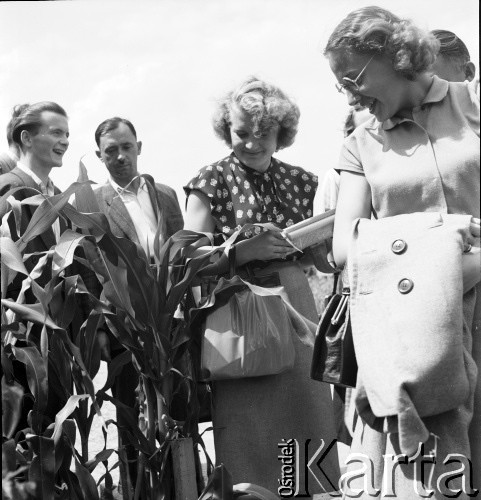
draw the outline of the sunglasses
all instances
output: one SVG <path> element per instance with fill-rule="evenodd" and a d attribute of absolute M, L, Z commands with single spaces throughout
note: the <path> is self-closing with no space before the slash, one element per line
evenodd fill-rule
<path fill-rule="evenodd" d="M 374 54 L 362 69 L 354 80 L 347 77 L 343 77 L 342 79 L 344 83 L 336 83 L 335 86 L 338 92 L 345 94 L 346 91 L 360 93 L 360 87 L 358 83 L 357 83 L 359 79 L 363 74 L 366 69 L 374 57 Z"/>

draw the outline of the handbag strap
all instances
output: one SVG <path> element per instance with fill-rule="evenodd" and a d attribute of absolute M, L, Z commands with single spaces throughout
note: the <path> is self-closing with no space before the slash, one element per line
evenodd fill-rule
<path fill-rule="evenodd" d="M 340 272 L 335 272 L 333 276 L 333 287 L 331 296 L 337 293 L 338 285 L 339 280 Z"/>
<path fill-rule="evenodd" d="M 235 276 L 236 272 L 236 247 L 234 243 L 232 243 L 226 247 L 226 252 L 228 260 L 229 268 L 229 279 L 231 279 Z"/>

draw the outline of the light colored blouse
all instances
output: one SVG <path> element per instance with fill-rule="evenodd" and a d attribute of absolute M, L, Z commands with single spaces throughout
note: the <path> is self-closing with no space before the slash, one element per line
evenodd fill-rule
<path fill-rule="evenodd" d="M 433 82 L 421 106 L 413 109 L 413 119 L 395 117 L 380 124 L 374 117 L 359 126 L 344 142 L 338 169 L 363 174 L 371 187 L 372 207 L 379 218 L 414 212 L 433 212 L 467 214 L 480 218 L 480 146 L 479 139 L 480 123 L 479 86 L 479 82 L 465 82 L 449 83 L 433 75 Z"/>

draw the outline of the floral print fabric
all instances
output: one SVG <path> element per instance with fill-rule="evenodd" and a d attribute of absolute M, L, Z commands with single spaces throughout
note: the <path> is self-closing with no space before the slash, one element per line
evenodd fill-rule
<path fill-rule="evenodd" d="M 273 158 L 270 166 L 265 173 L 258 172 L 242 164 L 232 152 L 228 157 L 203 168 L 184 188 L 187 197 L 193 189 L 199 191 L 210 198 L 212 215 L 216 223 L 217 231 L 227 237 L 246 223 L 273 223 L 282 228 L 289 226 L 313 215 L 313 202 L 318 184 L 318 177 L 299 167 L 292 166 Z M 259 227 L 253 232 L 260 232 Z M 247 232 L 246 236 L 253 235 Z"/>

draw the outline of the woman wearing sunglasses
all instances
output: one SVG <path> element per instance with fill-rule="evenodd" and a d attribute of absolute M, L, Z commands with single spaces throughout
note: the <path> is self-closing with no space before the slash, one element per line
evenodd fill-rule
<path fill-rule="evenodd" d="M 379 219 L 423 212 L 439 212 L 443 214 L 467 214 L 472 216 L 470 230 L 472 243 L 459 258 L 463 272 L 463 283 L 458 287 L 462 296 L 464 325 L 461 332 L 452 332 L 462 338 L 469 394 L 460 406 L 451 410 L 416 420 L 430 435 L 424 453 L 434 449 L 436 453 L 422 463 L 423 457 L 403 456 L 401 443 L 410 438 L 404 432 L 412 428 L 413 422 L 396 422 L 396 430 L 392 426 L 392 419 L 384 417 L 383 426 L 374 425 L 374 420 L 360 419 L 356 427 L 351 451 L 361 453 L 372 463 L 373 484 L 362 473 L 348 486 L 352 489 L 359 486 L 363 498 L 370 498 L 383 489 L 381 496 L 391 493 L 402 499 L 418 498 L 430 488 L 435 492 L 431 498 L 444 498 L 443 494 L 460 487 L 461 497 L 469 492 L 470 484 L 462 484 L 462 475 L 447 485 L 442 476 L 462 467 L 459 463 L 452 465 L 443 463 L 452 452 L 469 459 L 479 456 L 481 426 L 477 409 L 473 420 L 473 404 L 476 381 L 473 343 L 479 354 L 479 330 L 473 340 L 473 332 L 479 322 L 474 313 L 477 291 L 479 300 L 480 261 L 479 242 L 480 193 L 479 130 L 479 98 L 472 83 L 450 83 L 435 76 L 429 71 L 439 49 L 439 43 L 431 34 L 379 7 L 365 7 L 350 13 L 331 34 L 324 52 L 337 81 L 336 89 L 346 95 L 349 105 L 366 107 L 373 116 L 361 125 L 344 141 L 339 168 L 341 179 L 333 243 L 334 258 L 338 267 L 346 264 L 354 220 L 375 217 Z M 363 374 L 360 364 L 356 400 L 356 405 L 361 414 L 367 406 L 376 406 L 368 398 L 370 388 L 363 385 Z M 473 462 L 473 471 L 481 471 L 481 464 Z M 348 467 L 349 472 L 361 468 L 357 463 Z M 410 289 L 399 289 L 400 294 L 410 293 Z M 428 460 L 436 461 L 435 466 L 427 465 Z M 379 347 L 369 345 L 367 349 L 373 350 Z M 404 251 L 393 247 L 393 252 Z"/>

